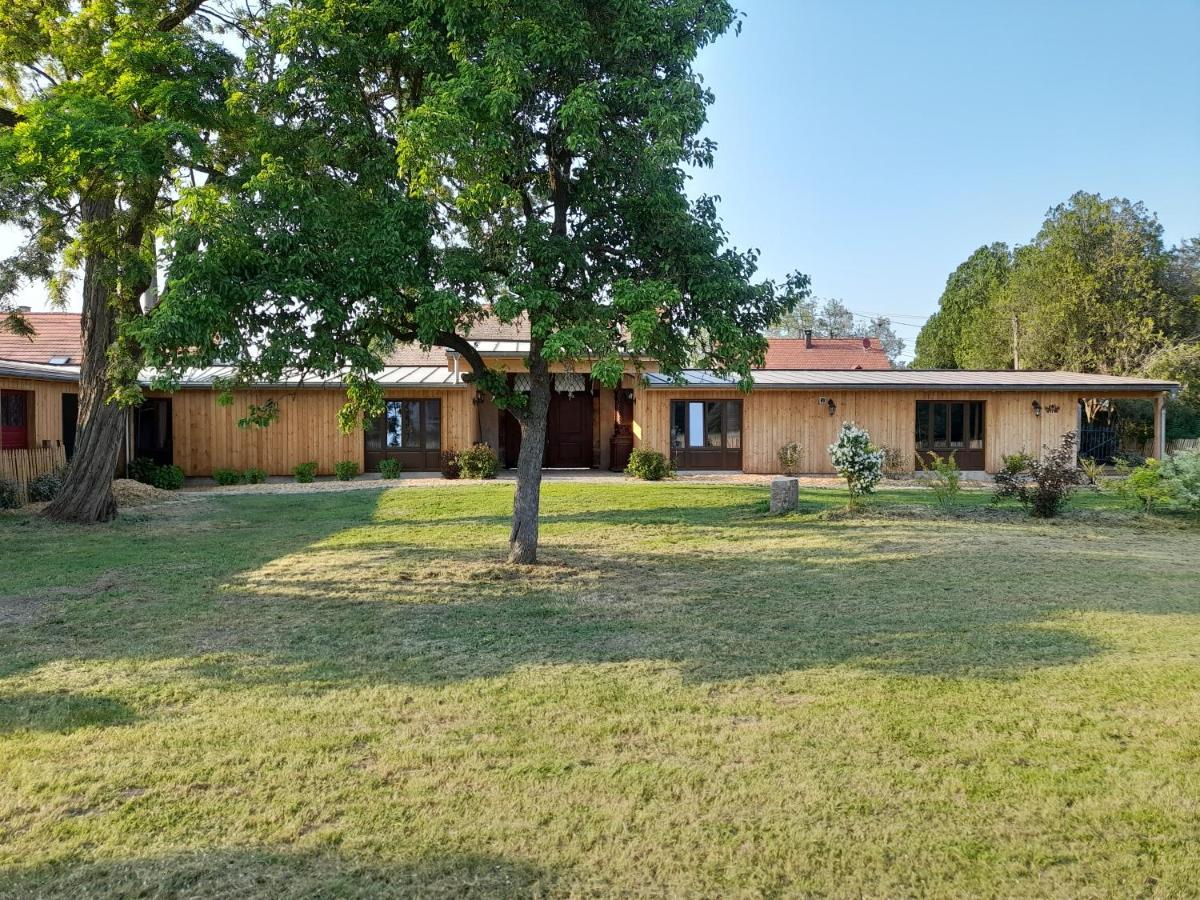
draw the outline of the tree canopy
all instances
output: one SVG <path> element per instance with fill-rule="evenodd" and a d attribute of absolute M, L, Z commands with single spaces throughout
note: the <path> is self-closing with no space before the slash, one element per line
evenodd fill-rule
<path fill-rule="evenodd" d="M 464 356 L 476 384 L 517 416 L 524 434 L 510 558 L 525 562 L 535 559 L 537 502 L 551 364 L 588 360 L 592 377 L 611 386 L 622 376 L 625 355 L 652 357 L 669 373 L 694 363 L 747 378 L 766 348 L 760 333 L 796 299 L 799 276 L 782 289 L 754 278 L 756 254 L 730 249 L 711 197 L 689 202 L 684 189 L 688 165 L 712 165 L 715 146 L 699 134 L 712 98 L 692 68 L 697 52 L 737 22 L 733 9 L 719 0 L 588 2 L 581 0 L 508 0 L 496 3 L 371 0 L 348 7 L 334 0 L 299 0 L 268 15 L 238 98 L 258 125 L 219 179 L 185 192 L 168 227 L 170 274 L 159 311 L 138 339 L 158 347 L 153 360 L 167 369 L 220 359 L 236 361 L 239 380 L 271 377 L 292 366 L 325 373 L 346 368 L 352 383 L 345 425 L 380 401 L 372 379 L 395 340 L 447 347 Z M 530 322 L 529 393 L 517 393 L 503 373 L 491 370 L 464 336 L 483 317 Z"/>
<path fill-rule="evenodd" d="M 1160 223 L 1142 204 L 1080 192 L 1050 210 L 1035 239 L 1011 252 L 1002 243 L 981 247 L 949 277 L 938 309 L 917 338 L 917 367 L 988 368 L 1014 366 L 1014 356 L 1021 369 L 1058 369 L 1116 374 L 1143 374 L 1154 360 L 1183 358 L 1185 348 L 1200 336 L 1200 294 L 1197 290 L 1195 241 L 1170 250 L 1164 248 Z"/>
<path fill-rule="evenodd" d="M 85 521 L 111 518 L 116 512 L 109 487 L 123 433 L 117 404 L 135 402 L 140 353 L 135 343 L 118 339 L 119 328 L 143 316 L 142 298 L 155 276 L 154 233 L 187 179 L 210 166 L 217 138 L 228 129 L 226 85 L 237 63 L 217 33 L 224 18 L 218 11 L 200 11 L 201 0 L 48 4 L 39 0 L 8 0 L 0 9 L 0 222 L 16 226 L 25 237 L 15 254 L 0 261 L 0 308 L 8 328 L 28 328 L 11 307 L 11 295 L 27 280 L 47 284 L 51 300 L 61 301 L 71 283 L 82 275 L 84 345 L 76 458 L 60 496 L 48 507 L 48 514 Z"/>

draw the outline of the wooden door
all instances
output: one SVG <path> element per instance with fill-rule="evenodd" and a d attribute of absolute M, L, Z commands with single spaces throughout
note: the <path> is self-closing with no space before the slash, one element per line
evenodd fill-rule
<path fill-rule="evenodd" d="M 0 395 L 0 446 L 4 449 L 29 449 L 29 444 L 30 392 L 22 391 L 2 391 Z"/>
<path fill-rule="evenodd" d="M 590 388 L 590 380 L 585 380 L 585 389 L 568 393 L 552 389 L 548 411 L 546 441 L 543 455 L 543 468 L 591 468 L 593 464 L 593 401 Z M 518 463 L 522 440 L 520 426 L 515 416 L 505 410 L 501 423 L 502 459 L 506 467 L 515 468 Z"/>

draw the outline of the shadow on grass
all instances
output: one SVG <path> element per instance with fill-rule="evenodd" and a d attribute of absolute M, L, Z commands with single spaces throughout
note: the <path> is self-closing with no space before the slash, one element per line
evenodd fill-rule
<path fill-rule="evenodd" d="M 170 568 L 132 572 L 101 602 L 74 598 L 65 614 L 24 624 L 11 646 L 19 660 L 0 667 L 0 677 L 58 660 L 178 659 L 193 675 L 231 689 L 261 685 L 324 687 L 383 682 L 434 684 L 504 675 L 522 666 L 660 661 L 677 666 L 685 679 L 711 682 L 814 668 L 847 666 L 882 674 L 1008 679 L 1028 670 L 1077 662 L 1104 651 L 1103 645 L 1063 621 L 1077 612 L 1196 613 L 1191 557 L 1145 538 L 1136 547 L 1124 533 L 1084 536 L 1076 530 L 938 522 L 876 522 L 762 517 L 762 491 L 683 489 L 655 494 L 650 508 L 634 505 L 635 494 L 617 492 L 611 509 L 602 509 L 609 486 L 598 486 L 575 505 L 550 497 L 542 566 L 521 570 L 498 563 L 507 523 L 484 488 L 478 517 L 464 491 L 429 498 L 436 511 L 420 515 L 422 499 L 410 491 L 315 498 L 245 498 L 213 513 L 216 528 L 187 530 L 170 543 L 160 530 L 145 536 L 138 555 L 170 554 Z"/>
<path fill-rule="evenodd" d="M 78 898 L 92 896 L 222 898 L 296 898 L 455 897 L 524 897 L 547 894 L 556 879 L 554 875 L 529 864 L 500 857 L 471 854 L 455 854 L 421 859 L 403 865 L 361 862 L 330 854 L 280 853 L 268 849 L 220 850 L 184 854 L 85 862 L 73 860 L 41 866 L 0 871 L 0 897 Z"/>
<path fill-rule="evenodd" d="M 132 709 L 122 702 L 102 696 L 64 692 L 36 692 L 0 693 L 0 734 L 19 732 L 24 730 L 68 732 L 87 727 L 122 725 L 131 723 L 137 719 Z"/>

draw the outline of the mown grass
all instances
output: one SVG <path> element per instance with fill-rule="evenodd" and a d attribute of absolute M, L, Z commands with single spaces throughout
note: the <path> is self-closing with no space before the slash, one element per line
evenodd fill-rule
<path fill-rule="evenodd" d="M 1109 511 L 1106 497 L 1085 497 L 1066 521 L 1041 523 L 983 508 L 976 494 L 958 516 L 899 508 L 926 501 L 923 492 L 886 492 L 871 510 L 845 517 L 837 492 L 805 491 L 799 514 L 768 517 L 764 489 L 746 486 L 554 484 L 545 487 L 542 566 L 524 571 L 500 565 L 512 485 L 205 499 L 127 515 L 111 528 L 65 528 L 21 517 L 0 518 L 0 896 L 227 897 L 625 895 L 1177 896 L 1196 893 L 1200 876 L 1200 530 Z"/>

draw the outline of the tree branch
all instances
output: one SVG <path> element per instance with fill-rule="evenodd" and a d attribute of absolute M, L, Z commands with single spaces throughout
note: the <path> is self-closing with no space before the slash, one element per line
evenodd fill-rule
<path fill-rule="evenodd" d="M 204 0 L 186 0 L 181 6 L 161 19 L 156 26 L 158 31 L 164 32 L 171 31 L 187 19 L 203 5 Z"/>
<path fill-rule="evenodd" d="M 0 127 L 13 127 L 20 122 L 24 120 L 24 116 L 19 114 L 14 111 L 4 108 L 0 108 Z"/>

